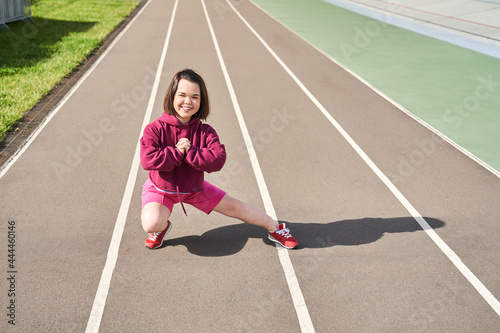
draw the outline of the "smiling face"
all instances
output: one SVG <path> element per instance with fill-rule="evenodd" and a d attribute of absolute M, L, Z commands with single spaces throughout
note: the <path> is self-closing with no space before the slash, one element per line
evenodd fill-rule
<path fill-rule="evenodd" d="M 206 120 L 210 113 L 210 106 L 209 99 L 205 83 L 199 74 L 190 69 L 185 69 L 176 73 L 173 77 L 166 92 L 163 103 L 163 109 L 166 114 L 175 116 L 182 121 L 191 120 L 194 114 L 201 121 Z"/>
<path fill-rule="evenodd" d="M 177 114 L 178 119 L 185 123 L 189 122 L 194 114 L 199 110 L 201 101 L 200 88 L 198 84 L 189 81 L 185 79 L 180 79 L 177 90 L 174 97 L 173 105 L 175 110 Z"/>

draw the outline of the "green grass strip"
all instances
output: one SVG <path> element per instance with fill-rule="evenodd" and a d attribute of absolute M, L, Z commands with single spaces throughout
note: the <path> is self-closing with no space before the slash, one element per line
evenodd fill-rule
<path fill-rule="evenodd" d="M 6 132 L 29 110 L 100 45 L 103 40 L 141 2 L 137 1 L 102 0 L 40 0 L 33 3 L 32 8 L 33 22 L 27 20 L 8 24 L 10 29 L 0 29 L 0 142 L 4 139 Z"/>

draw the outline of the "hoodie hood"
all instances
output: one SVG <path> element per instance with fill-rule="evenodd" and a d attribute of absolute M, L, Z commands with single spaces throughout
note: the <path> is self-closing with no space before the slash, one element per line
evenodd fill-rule
<path fill-rule="evenodd" d="M 197 123 L 201 121 L 199 119 L 197 116 L 193 116 L 189 122 L 185 124 L 180 121 L 179 119 L 172 115 L 168 114 L 164 111 L 160 119 L 170 125 L 172 125 L 181 128 L 187 128 L 197 124 Z"/>

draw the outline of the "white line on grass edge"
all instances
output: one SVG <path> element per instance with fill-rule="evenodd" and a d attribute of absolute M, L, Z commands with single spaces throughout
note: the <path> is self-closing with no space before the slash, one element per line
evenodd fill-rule
<path fill-rule="evenodd" d="M 495 297 L 462 261 L 450 247 L 445 243 L 420 214 L 396 187 L 340 125 L 329 113 L 315 97 L 264 40 L 252 27 L 228 0 L 225 0 L 229 5 L 257 38 L 266 48 L 276 60 L 324 115 L 372 170 L 395 196 L 427 234 L 464 276 L 472 285 L 500 317 L 500 303 Z"/>
<path fill-rule="evenodd" d="M 247 149 L 265 208 L 266 213 L 275 220 L 277 220 L 277 216 L 261 169 L 258 160 L 253 144 L 244 119 L 221 52 L 206 8 L 204 0 L 201 0 L 209 28 L 217 54 L 225 79 L 239 124 Z M 276 243 L 278 254 L 288 285 L 297 315 L 301 331 L 305 333 L 313 333 L 314 329 L 302 292 L 287 250 Z"/>
<path fill-rule="evenodd" d="M 21 148 L 16 151 L 6 162 L 2 170 L 0 170 L 0 180 L 12 166 L 22 155 L 50 121 L 60 110 L 100 63 L 113 48 L 136 20 L 146 8 L 152 0 L 149 0 L 132 19 L 102 54 L 87 71 L 77 82 L 64 97 L 53 111 L 49 113 L 47 117 L 44 118 L 37 129 L 30 135 Z"/>
<path fill-rule="evenodd" d="M 114 269 L 116 265 L 120 245 L 134 189 L 140 162 L 140 142 L 139 140 L 142 135 L 144 129 L 150 120 L 165 60 L 175 16 L 178 0 L 176 0 L 173 9 L 171 18 L 157 70 L 153 86 L 141 129 L 126 186 L 110 243 L 106 261 L 101 277 L 92 308 L 85 333 L 97 333 L 99 329 Z"/>

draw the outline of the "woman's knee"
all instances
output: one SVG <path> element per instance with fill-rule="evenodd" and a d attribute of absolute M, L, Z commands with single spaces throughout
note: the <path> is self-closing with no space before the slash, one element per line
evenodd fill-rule
<path fill-rule="evenodd" d="M 144 230 L 149 233 L 163 231 L 167 224 L 168 219 L 170 215 L 170 211 L 165 206 L 155 203 L 148 203 L 142 210 L 141 215 L 141 219 L 142 225 Z"/>

